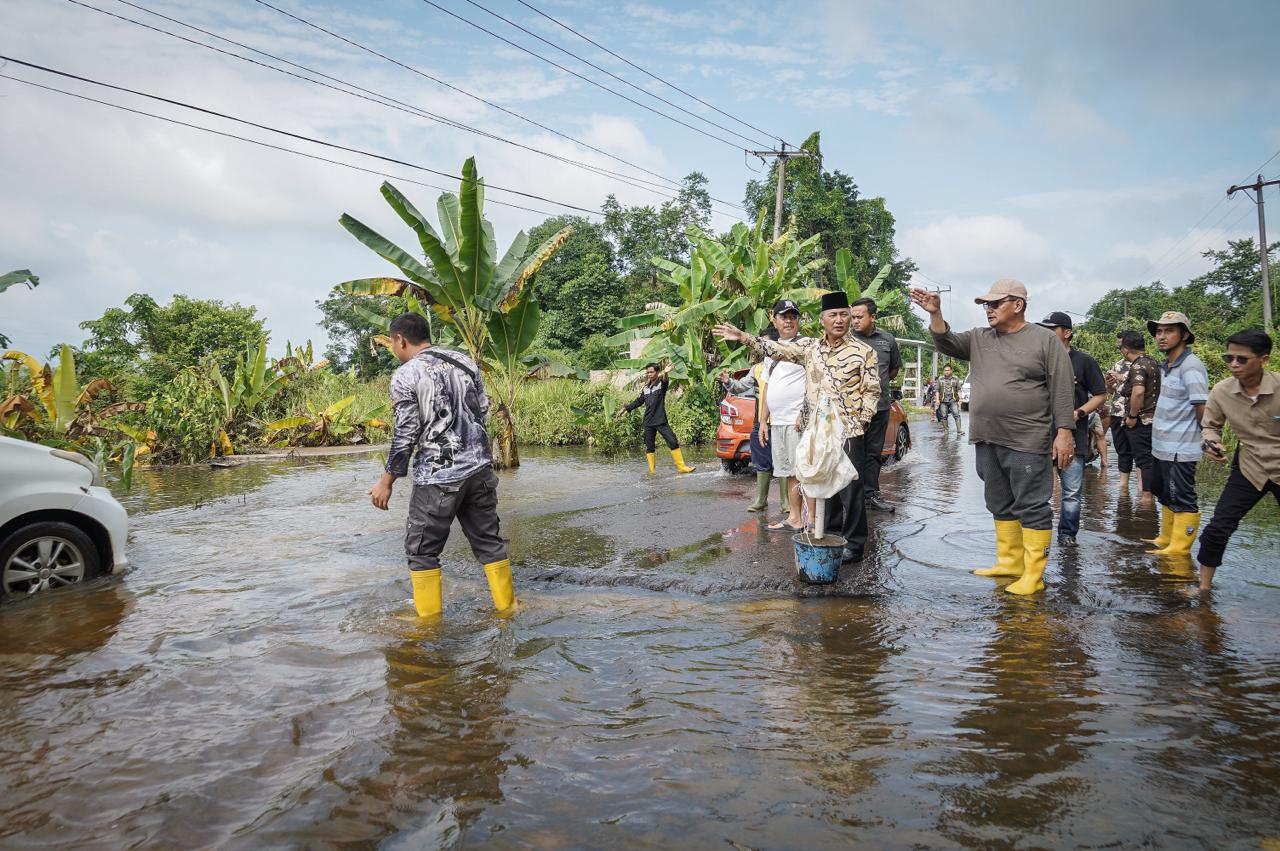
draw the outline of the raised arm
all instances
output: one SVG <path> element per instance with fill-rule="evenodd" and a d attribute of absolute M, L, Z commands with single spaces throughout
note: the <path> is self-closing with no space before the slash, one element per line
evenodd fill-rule
<path fill-rule="evenodd" d="M 940 294 L 914 287 L 910 294 L 912 301 L 928 315 L 930 320 L 929 329 L 939 352 L 964 360 L 970 360 L 973 331 L 967 331 L 956 334 L 942 316 Z"/>
<path fill-rule="evenodd" d="M 807 350 L 814 340 L 808 338 L 800 338 L 793 342 L 785 343 L 767 340 L 747 333 L 728 323 L 718 323 L 713 329 L 713 333 L 721 340 L 740 342 L 745 344 L 760 355 L 787 362 L 803 364 L 806 358 Z"/>

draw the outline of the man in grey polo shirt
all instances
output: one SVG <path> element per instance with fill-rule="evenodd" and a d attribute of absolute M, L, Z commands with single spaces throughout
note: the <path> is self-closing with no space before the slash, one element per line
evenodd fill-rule
<path fill-rule="evenodd" d="M 1189 348 L 1195 337 L 1183 312 L 1167 311 L 1159 319 L 1148 322 L 1148 329 L 1167 358 L 1160 368 L 1160 391 L 1152 426 L 1152 489 L 1161 506 L 1161 523 L 1159 537 L 1146 541 L 1156 546 L 1152 553 L 1171 556 L 1189 556 L 1200 521 L 1195 481 L 1197 463 L 1203 455 L 1201 447 L 1201 421 L 1209 393 L 1207 368 Z"/>
<path fill-rule="evenodd" d="M 1052 538 L 1053 516 L 1051 505 L 1054 466 L 1065 470 L 1075 454 L 1073 388 L 1073 371 L 1065 348 L 1053 332 L 1026 321 L 1027 290 L 1020 281 L 1004 279 L 995 282 L 987 293 L 974 300 L 984 308 L 989 327 L 954 333 L 942 316 L 939 293 L 913 288 L 910 298 L 930 316 L 930 331 L 939 352 L 971 362 L 970 442 L 975 444 L 978 472 L 983 481 L 986 504 L 995 519 L 998 559 L 994 567 L 974 571 L 980 575 L 1020 577 L 1004 589 L 1010 593 L 1028 595 L 1044 589 L 1043 575 Z"/>
<path fill-rule="evenodd" d="M 894 335 L 876 327 L 877 304 L 870 298 L 862 298 L 853 302 L 850 311 L 850 325 L 854 336 L 874 349 L 877 354 L 881 393 L 875 416 L 871 420 L 865 433 L 866 447 L 864 466 L 858 471 L 864 482 L 866 506 L 870 509 L 892 513 L 896 508 L 881 497 L 879 481 L 883 460 L 883 450 L 892 402 L 891 384 L 901 370 L 902 360 L 899 346 Z"/>

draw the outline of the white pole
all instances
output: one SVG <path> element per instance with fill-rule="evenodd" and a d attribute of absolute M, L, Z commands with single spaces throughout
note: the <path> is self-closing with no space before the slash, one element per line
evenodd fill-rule
<path fill-rule="evenodd" d="M 814 533 L 814 540 L 821 540 L 825 534 L 825 504 L 826 500 L 818 497 L 815 501 Z"/>

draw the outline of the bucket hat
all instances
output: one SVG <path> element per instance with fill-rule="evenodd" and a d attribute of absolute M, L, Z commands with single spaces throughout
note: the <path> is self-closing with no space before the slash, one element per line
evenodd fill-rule
<path fill-rule="evenodd" d="M 1147 327 L 1150 334 L 1154 336 L 1157 325 L 1182 325 L 1187 333 L 1186 345 L 1189 345 L 1194 342 L 1195 336 L 1191 329 L 1187 316 L 1181 312 L 1173 311 L 1166 311 L 1156 320 L 1148 320 Z"/>

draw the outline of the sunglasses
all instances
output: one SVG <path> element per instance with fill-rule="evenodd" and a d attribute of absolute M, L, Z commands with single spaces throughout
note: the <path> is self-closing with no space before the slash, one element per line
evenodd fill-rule
<path fill-rule="evenodd" d="M 981 307 L 985 310 L 992 311 L 997 309 L 1001 306 L 1013 300 L 1013 297 L 1006 297 L 998 300 L 980 302 Z"/>
<path fill-rule="evenodd" d="M 1222 356 L 1223 361 L 1228 365 L 1235 363 L 1243 365 L 1258 356 L 1255 355 L 1236 355 L 1226 354 Z"/>

